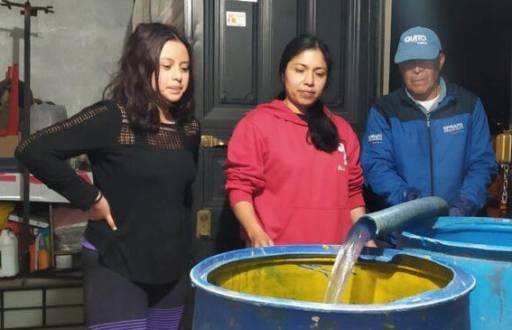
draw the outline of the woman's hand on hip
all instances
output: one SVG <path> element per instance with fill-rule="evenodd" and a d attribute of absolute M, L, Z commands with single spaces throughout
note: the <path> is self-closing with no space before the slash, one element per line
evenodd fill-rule
<path fill-rule="evenodd" d="M 89 215 L 89 219 L 95 221 L 101 220 L 105 220 L 112 230 L 117 230 L 117 227 L 115 223 L 111 213 L 110 206 L 106 198 L 102 194 L 100 200 L 93 204 L 88 211 Z"/>

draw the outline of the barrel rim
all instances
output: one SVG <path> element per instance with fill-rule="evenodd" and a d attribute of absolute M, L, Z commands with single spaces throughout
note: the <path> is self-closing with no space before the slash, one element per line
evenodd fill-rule
<path fill-rule="evenodd" d="M 436 251 L 441 251 L 449 249 L 450 252 L 460 253 L 466 255 L 471 253 L 477 255 L 484 254 L 488 257 L 494 257 L 498 258 L 507 257 L 510 259 L 512 255 L 512 246 L 509 247 L 501 245 L 480 244 L 467 242 L 459 242 L 445 239 L 433 238 L 409 231 L 403 231 L 401 234 L 405 239 L 419 243 L 422 247 Z M 510 232 L 512 237 L 512 219 L 500 219 L 485 217 L 439 217 L 434 224 L 432 228 L 444 228 L 455 229 L 453 228 L 479 230 L 484 231 L 499 228 L 506 228 L 507 232 Z"/>
<path fill-rule="evenodd" d="M 435 262 L 450 270 L 454 273 L 453 279 L 449 282 L 447 286 L 438 290 L 433 290 L 384 304 L 329 304 L 281 298 L 266 297 L 244 293 L 237 292 L 214 285 L 207 281 L 208 273 L 224 265 L 242 258 L 251 259 L 293 254 L 299 252 L 303 255 L 335 255 L 341 245 L 281 245 L 270 247 L 248 248 L 226 252 L 209 257 L 194 266 L 190 273 L 192 285 L 213 295 L 249 304 L 261 306 L 268 306 L 280 308 L 288 308 L 318 312 L 327 312 L 354 311 L 360 313 L 375 313 L 393 311 L 404 311 L 431 306 L 458 299 L 468 294 L 475 286 L 475 278 L 455 265 L 450 265 L 435 256 L 425 255 L 413 252 L 388 249 L 370 249 L 374 251 L 382 251 L 380 255 L 361 254 L 361 258 L 366 260 L 387 261 L 398 255 L 407 255 Z"/>

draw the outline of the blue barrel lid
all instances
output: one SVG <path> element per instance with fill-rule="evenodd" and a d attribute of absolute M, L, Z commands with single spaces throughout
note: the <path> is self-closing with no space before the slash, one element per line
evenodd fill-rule
<path fill-rule="evenodd" d="M 425 228 L 419 227 L 413 230 L 405 231 L 401 233 L 400 245 L 405 248 L 412 245 L 413 247 L 448 254 L 479 258 L 486 258 L 498 260 L 512 261 L 512 219 L 493 218 L 485 217 L 439 217 L 435 222 L 431 228 Z"/>
<path fill-rule="evenodd" d="M 427 256 L 411 252 L 388 249 L 365 249 L 359 259 L 372 260 L 382 262 L 389 262 L 397 255 L 407 255 L 432 261 L 437 263 L 451 270 L 454 274 L 453 278 L 446 287 L 437 290 L 433 290 L 385 304 L 329 304 L 280 298 L 266 297 L 233 291 L 210 283 L 207 279 L 211 272 L 229 263 L 233 262 L 266 257 L 294 255 L 331 256 L 335 257 L 340 247 L 339 245 L 281 245 L 261 248 L 249 248 L 231 251 L 209 257 L 194 266 L 190 273 L 192 284 L 199 290 L 204 290 L 211 294 L 233 300 L 255 305 L 262 305 L 283 308 L 290 308 L 300 310 L 333 313 L 344 311 L 348 312 L 369 313 L 416 309 L 425 306 L 434 305 L 453 300 L 468 294 L 475 286 L 475 278 L 455 265 L 449 265 L 434 256 Z"/>

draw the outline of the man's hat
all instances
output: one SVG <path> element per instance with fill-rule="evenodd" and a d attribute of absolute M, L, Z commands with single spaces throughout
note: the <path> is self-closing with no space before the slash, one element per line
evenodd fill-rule
<path fill-rule="evenodd" d="M 435 32 L 425 27 L 417 26 L 410 29 L 402 33 L 397 49 L 394 60 L 394 62 L 398 64 L 410 60 L 432 60 L 438 57 L 442 47 L 439 39 Z"/>

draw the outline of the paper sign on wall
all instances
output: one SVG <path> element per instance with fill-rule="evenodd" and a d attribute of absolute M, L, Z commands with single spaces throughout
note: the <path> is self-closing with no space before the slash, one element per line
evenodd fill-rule
<path fill-rule="evenodd" d="M 245 27 L 246 25 L 246 13 L 244 12 L 239 12 L 227 11 L 226 14 L 226 24 L 227 26 L 240 27 Z"/>

